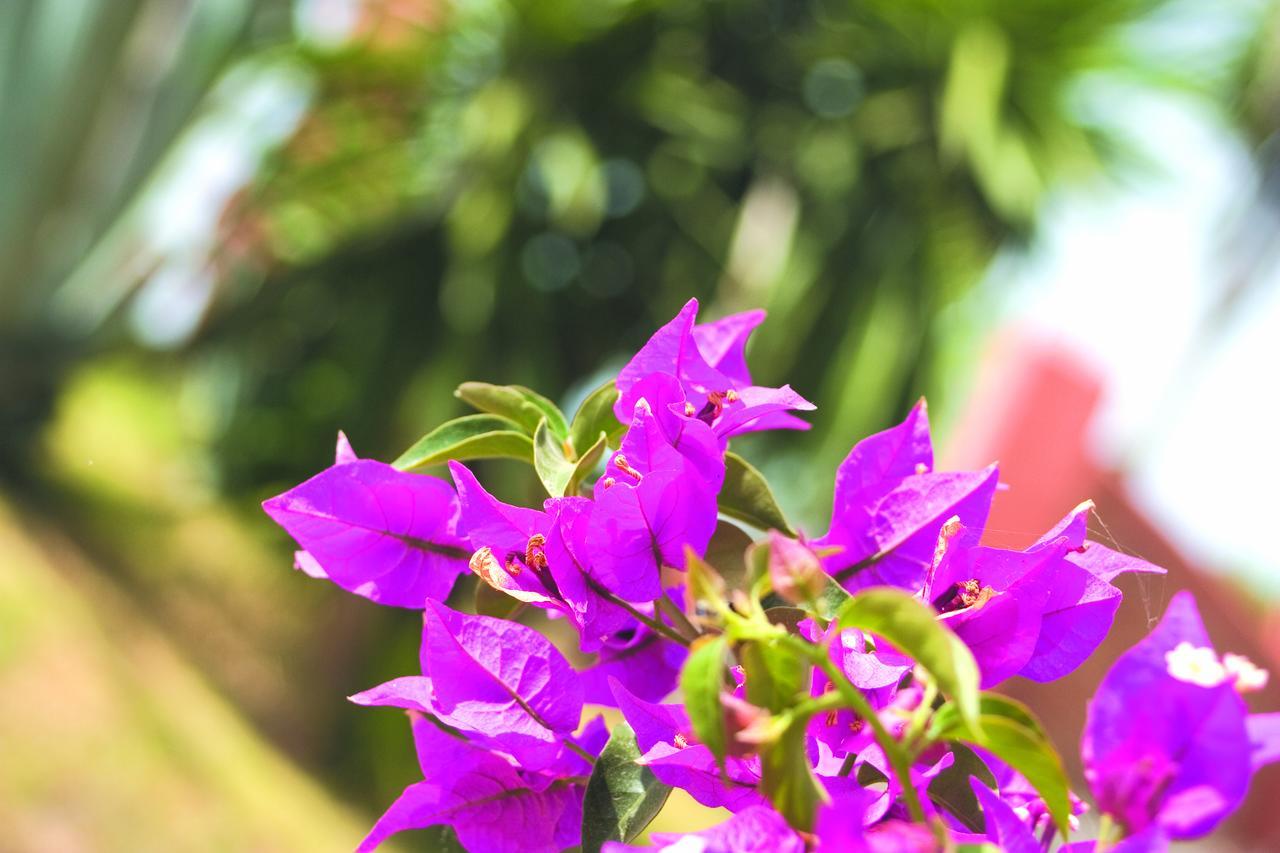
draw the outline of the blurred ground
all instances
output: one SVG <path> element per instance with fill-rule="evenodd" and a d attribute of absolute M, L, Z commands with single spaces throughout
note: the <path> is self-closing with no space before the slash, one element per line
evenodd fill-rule
<path fill-rule="evenodd" d="M 241 715 L 209 685 L 207 678 L 61 534 L 0 503 L 0 748 L 4 770 L 0 775 L 0 826 L 4 827 L 3 849 L 67 853 L 98 850 L 336 850 L 352 848 L 365 831 L 366 819 L 339 803 L 245 723 Z"/>

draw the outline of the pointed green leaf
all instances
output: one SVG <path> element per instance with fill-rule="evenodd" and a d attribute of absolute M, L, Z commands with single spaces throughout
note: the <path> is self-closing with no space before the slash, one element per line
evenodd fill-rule
<path fill-rule="evenodd" d="M 518 424 L 523 431 L 530 435 L 534 434 L 540 421 L 546 419 L 552 433 L 562 441 L 568 439 L 568 425 L 563 414 L 550 400 L 525 387 L 516 385 L 501 386 L 478 382 L 467 382 L 459 386 L 454 395 L 479 410 L 504 417 Z"/>
<path fill-rule="evenodd" d="M 791 536 L 796 535 L 794 530 L 778 505 L 770 487 L 761 473 L 740 456 L 732 452 L 725 452 L 726 472 L 724 483 L 719 496 L 719 510 L 725 515 L 765 531 L 772 528 Z"/>
<path fill-rule="evenodd" d="M 606 445 L 603 434 L 584 455 L 575 462 L 566 457 L 563 441 L 556 438 L 544 419 L 535 431 L 533 443 L 533 463 L 540 480 L 551 497 L 559 497 L 576 494 L 583 480 L 595 470 L 604 452 Z"/>
<path fill-rule="evenodd" d="M 693 644 L 681 674 L 680 683 L 691 725 L 698 740 L 708 747 L 719 763 L 723 765 L 727 743 L 727 733 L 720 695 L 723 688 L 727 642 L 723 636 L 704 636 Z"/>
<path fill-rule="evenodd" d="M 561 441 L 554 436 L 546 421 L 542 420 L 534 432 L 533 451 L 533 459 L 535 471 L 550 496 L 555 497 L 563 496 L 574 471 L 574 464 L 566 458 Z"/>
<path fill-rule="evenodd" d="M 1028 730 L 1047 743 L 1050 741 L 1041 724 L 1028 707 L 1014 699 L 997 693 L 984 692 L 979 695 L 979 715 L 984 716 L 996 716 L 1006 718 Z M 954 729 L 961 724 L 959 713 L 953 703 L 948 702 L 936 711 L 931 722 L 931 733 Z"/>
<path fill-rule="evenodd" d="M 836 581 L 831 580 L 824 588 L 818 598 L 817 603 L 820 615 L 827 619 L 832 619 L 852 596 Z"/>
<path fill-rule="evenodd" d="M 452 460 L 463 461 L 482 458 L 512 458 L 527 462 L 533 462 L 533 446 L 530 440 L 513 421 L 499 416 L 483 414 L 466 416 L 445 422 L 417 441 L 391 464 L 398 469 L 409 471 Z"/>
<path fill-rule="evenodd" d="M 979 718 L 979 729 L 974 729 L 966 725 L 963 720 L 957 720 L 955 725 L 941 734 L 946 740 L 962 740 L 988 750 L 1023 775 L 1039 793 L 1064 838 L 1068 833 L 1071 810 L 1068 782 L 1059 755 L 1046 739 L 1007 716 L 982 714 Z"/>
<path fill-rule="evenodd" d="M 841 628 L 856 628 L 882 637 L 927 670 L 944 694 L 952 700 L 962 720 L 976 729 L 979 704 L 979 669 L 969 649 L 956 635 L 938 622 L 934 611 L 903 591 L 887 587 L 876 587 L 857 593 L 840 608 L 837 619 Z"/>
<path fill-rule="evenodd" d="M 961 744 L 953 744 L 951 750 L 954 757 L 953 763 L 934 778 L 928 785 L 927 794 L 933 802 L 948 811 L 972 832 L 984 832 L 985 823 L 980 805 L 970 785 L 970 777 L 976 777 L 992 788 L 996 787 L 996 780 L 987 765 L 969 748 Z"/>
<path fill-rule="evenodd" d="M 666 802 L 671 788 L 658 780 L 648 768 L 636 763 L 641 756 L 633 730 L 625 723 L 619 723 L 613 727 L 609 740 L 597 759 L 586 789 L 583 801 L 582 846 L 583 853 L 598 853 L 606 841 L 630 842 L 639 835 L 658 813 Z"/>
<path fill-rule="evenodd" d="M 717 525 L 703 557 L 716 571 L 725 582 L 727 590 L 740 589 L 744 590 L 748 588 L 746 561 L 746 553 L 752 542 L 750 536 L 735 524 L 721 520 Z"/>
<path fill-rule="evenodd" d="M 601 433 L 596 442 L 580 455 L 574 464 L 567 484 L 565 494 L 570 495 L 580 494 L 584 480 L 595 471 L 607 447 L 607 436 Z"/>
<path fill-rule="evenodd" d="M 605 434 L 611 442 L 617 442 L 627 427 L 618 421 L 613 411 L 613 407 L 619 395 L 615 380 L 611 379 L 588 395 L 579 407 L 569 428 L 569 442 L 574 451 L 580 456 L 597 441 L 599 434 Z"/>

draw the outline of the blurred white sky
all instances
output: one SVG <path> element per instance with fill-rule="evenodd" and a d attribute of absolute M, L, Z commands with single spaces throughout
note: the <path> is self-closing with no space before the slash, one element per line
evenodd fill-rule
<path fill-rule="evenodd" d="M 1236 573 L 1260 591 L 1280 596 L 1280 569 L 1274 545 L 1279 502 L 1274 484 L 1280 480 L 1280 448 L 1274 438 L 1280 418 L 1275 374 L 1280 365 L 1280 271 L 1273 267 L 1223 326 L 1212 328 L 1207 315 L 1234 270 L 1230 228 L 1254 202 L 1258 176 L 1245 150 L 1202 105 L 1148 93 L 1123 100 L 1123 123 L 1140 137 L 1159 168 L 1116 191 L 1115 187 L 1065 195 L 1049 207 L 1038 242 L 1028 257 L 999 265 L 997 275 L 1006 286 L 1005 320 L 1027 324 L 1072 345 L 1104 371 L 1109 387 L 1094 439 L 1103 458 L 1126 467 L 1139 500 L 1174 540 L 1202 563 Z M 1276 225 L 1274 212 L 1252 210 L 1269 232 Z"/>

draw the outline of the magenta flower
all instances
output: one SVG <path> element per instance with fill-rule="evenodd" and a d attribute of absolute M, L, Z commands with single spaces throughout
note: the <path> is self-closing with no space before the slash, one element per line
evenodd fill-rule
<path fill-rule="evenodd" d="M 1190 592 L 1175 594 L 1155 631 L 1118 659 L 1103 681 L 1090 705 L 1081 749 L 1087 777 L 1100 811 L 1136 836 L 1152 829 L 1151 838 L 1188 839 L 1206 835 L 1241 803 L 1254 769 L 1280 757 L 1280 714 L 1250 715 L 1239 693 L 1264 684 L 1266 675 L 1238 655 L 1216 656 Z"/>
<path fill-rule="evenodd" d="M 1120 573 L 1163 571 L 1086 538 L 1091 504 L 1082 504 L 1029 549 L 1007 550 L 980 546 L 998 472 L 937 473 L 923 400 L 901 424 L 856 443 L 836 472 L 831 527 L 821 539 L 788 538 L 773 530 L 742 557 L 715 555 L 682 578 L 690 553 L 705 555 L 721 514 L 759 520 L 780 518 L 772 493 L 750 470 L 725 487 L 730 437 L 751 430 L 806 427 L 793 413 L 813 407 L 789 388 L 756 387 L 745 362 L 746 343 L 764 312 L 749 312 L 698 326 L 692 300 L 621 370 L 613 412 L 629 426 L 595 471 L 573 454 L 602 435 L 617 438 L 608 384 L 593 392 L 571 423 L 547 400 L 524 388 L 470 383 L 459 394 L 484 412 L 446 424 L 414 447 L 424 465 L 449 457 L 454 485 L 357 457 L 341 434 L 333 466 L 263 506 L 300 543 L 296 566 L 376 601 L 424 609 L 419 674 L 396 678 L 350 698 L 358 704 L 408 709 L 424 779 L 407 787 L 360 846 L 366 852 L 400 830 L 447 825 L 471 851 L 557 851 L 636 837 L 673 787 L 734 817 L 705 832 L 653 835 L 657 848 L 675 853 L 919 853 L 968 845 L 1040 853 L 1082 813 L 1050 744 L 1016 704 L 978 691 L 1016 675 L 1043 682 L 1075 670 L 1106 638 L 1122 597 L 1112 582 Z M 1189 594 L 1181 593 L 1151 636 L 1119 659 L 1091 703 L 1081 751 L 1104 827 L 1101 841 L 1064 845 L 1068 852 L 1147 853 L 1207 833 L 1239 805 L 1254 769 L 1280 759 L 1280 714 L 1250 714 L 1239 694 L 1262 687 L 1268 675 L 1245 659 L 1213 650 Z M 517 601 L 543 609 L 521 615 L 577 631 L 580 649 L 595 657 L 576 670 L 543 632 L 517 622 L 460 612 L 442 603 L 464 568 Z M 457 457 L 528 456 L 554 496 L 533 509 L 494 499 Z M 609 733 L 600 717 L 580 727 L 586 703 L 616 707 L 628 724 Z M 833 602 L 832 576 L 855 596 L 850 603 Z M 589 498 L 573 494 L 592 474 L 599 474 Z M 688 705 L 672 699 L 682 680 Z M 611 853 L 638 849 L 608 842 Z"/>
<path fill-rule="evenodd" d="M 460 505 L 458 529 L 465 532 L 474 553 L 469 565 L 484 581 L 523 602 L 548 609 L 560 610 L 564 608 L 549 566 L 546 547 L 553 523 L 546 512 L 505 504 L 489 494 L 466 467 L 456 462 L 450 462 L 449 467 L 457 488 Z"/>
<path fill-rule="evenodd" d="M 804 853 L 806 846 L 801 838 L 778 813 L 765 806 L 753 806 L 738 813 L 725 822 L 704 831 L 691 833 L 654 833 L 651 838 L 655 846 L 647 847 L 635 847 L 615 842 L 605 843 L 602 853 L 626 853 L 639 850 L 662 851 L 669 853 L 772 853 Z"/>
<path fill-rule="evenodd" d="M 403 472 L 378 461 L 356 459 L 345 439 L 340 437 L 336 463 L 300 485 L 263 503 L 263 509 L 305 549 L 297 555 L 296 564 L 309 575 L 327 578 L 342 588 L 381 604 L 421 609 L 426 600 L 445 600 L 459 574 L 466 570 L 469 553 L 456 531 L 459 506 L 450 485 L 433 477 Z"/>
<path fill-rule="evenodd" d="M 675 470 L 661 470 L 637 475 L 628 482 L 609 482 L 610 478 L 604 478 L 596 485 L 596 503 L 585 538 L 594 569 L 599 577 L 610 579 L 610 589 L 633 601 L 651 601 L 662 596 L 661 570 L 664 565 L 684 570 L 686 545 L 700 554 L 704 552 L 714 532 L 717 519 L 715 495 L 698 482 Z"/>
<path fill-rule="evenodd" d="M 670 374 L 654 373 L 643 378 L 635 386 L 637 401 L 619 450 L 611 456 L 605 476 L 625 482 L 637 476 L 633 472 L 680 471 L 698 479 L 701 486 L 714 495 L 719 492 L 725 475 L 724 452 L 728 441 L 716 435 L 704 421 L 685 415 L 683 392 L 677 379 Z"/>
<path fill-rule="evenodd" d="M 760 779 L 759 758 L 730 757 L 726 759 L 723 777 L 709 748 L 695 740 L 687 714 L 680 704 L 657 704 L 644 701 L 634 696 L 616 679 L 612 684 L 617 705 L 634 731 L 642 756 L 639 762 L 649 768 L 659 780 L 686 791 L 697 801 L 708 807 L 724 807 L 737 811 L 765 802 L 756 789 Z"/>
<path fill-rule="evenodd" d="M 819 631 L 813 620 L 807 619 L 799 624 L 800 634 L 811 641 L 827 644 L 832 660 L 857 688 L 863 691 L 873 709 L 880 711 L 892 707 L 898 694 L 897 686 L 914 664 L 909 660 L 881 652 L 867 652 L 864 635 L 856 629 Z M 839 709 L 814 718 L 809 725 L 810 734 L 834 750 L 837 769 L 846 754 L 860 752 L 872 743 L 871 729 L 850 709 Z M 830 681 L 824 673 L 814 670 L 811 695 L 819 696 L 831 689 Z M 900 727 L 905 716 L 885 722 L 891 728 Z"/>
<path fill-rule="evenodd" d="M 452 826 L 465 849 L 498 853 L 554 853 L 580 843 L 581 805 L 589 765 L 577 756 L 551 772 L 537 773 L 523 769 L 511 756 L 486 749 L 444 732 L 429 720 L 414 715 L 412 722 L 415 745 L 424 781 L 410 785 L 379 820 L 358 848 L 358 853 L 372 851 L 394 833 L 438 825 Z M 583 749 L 597 755 L 608 733 L 598 724 L 582 738 Z"/>
<path fill-rule="evenodd" d="M 617 681 L 631 694 L 641 699 L 652 702 L 660 701 L 673 692 L 677 684 L 681 667 L 689 654 L 687 648 L 663 637 L 644 625 L 636 624 L 609 637 L 599 647 L 596 662 L 580 672 L 586 701 L 594 704 L 615 707 L 617 703 L 611 682 Z M 655 611 L 651 604 L 637 607 L 651 617 Z"/>
<path fill-rule="evenodd" d="M 733 316 L 705 326 L 694 326 L 699 302 L 692 298 L 671 321 L 659 329 L 620 372 L 617 381 L 620 396 L 614 408 L 619 420 L 627 422 L 642 395 L 637 386 L 653 373 L 671 374 L 679 380 L 684 394 L 684 415 L 705 421 L 722 439 L 744 432 L 770 429 L 807 429 L 808 425 L 788 412 L 792 410 L 812 410 L 814 406 L 787 386 L 775 389 L 753 385 L 745 364 L 744 349 L 747 336 L 763 317 L 762 312 Z"/>
<path fill-rule="evenodd" d="M 537 631 L 514 622 L 458 612 L 432 601 L 424 612 L 424 627 L 421 655 L 422 676 L 401 677 L 350 698 L 357 704 L 401 707 L 430 714 L 484 746 L 509 753 L 526 769 L 540 770 L 553 764 L 564 752 L 564 741 L 579 727 L 584 695 L 576 673 L 558 650 Z"/>
<path fill-rule="evenodd" d="M 970 778 L 970 784 L 981 808 L 985 823 L 985 833 L 974 836 L 963 836 L 953 832 L 953 836 L 957 842 L 979 843 L 988 842 L 995 845 L 1005 853 L 1042 853 L 1043 847 L 1029 827 L 1003 798 L 975 778 Z"/>
<path fill-rule="evenodd" d="M 548 500 L 544 506 L 553 519 L 544 551 L 555 586 L 580 634 L 580 650 L 588 653 L 600 650 L 604 644 L 621 632 L 634 629 L 638 623 L 633 614 L 613 599 L 621 597 L 623 587 L 616 578 L 602 573 L 591 561 L 587 538 L 592 522 L 594 503 L 586 498 L 571 497 Z"/>
<path fill-rule="evenodd" d="M 1085 541 L 1082 520 L 1089 506 L 1083 505 L 1026 552 L 976 546 L 958 521 L 945 524 L 921 595 L 940 612 L 942 621 L 967 643 L 982 669 L 982 687 L 991 687 L 1017 674 L 1041 682 L 1056 679 L 1074 670 L 1099 646 L 1109 630 L 1121 601 L 1121 591 L 1109 583 L 1110 578 L 1123 571 L 1164 572 L 1141 561 L 1111 559 L 1105 546 Z M 1098 577 L 1074 558 L 1086 556 L 1086 565 L 1097 566 L 1103 557 L 1110 567 L 1106 578 Z"/>
<path fill-rule="evenodd" d="M 995 466 L 973 473 L 935 473 L 926 410 L 922 400 L 902 424 L 859 441 L 837 469 L 831 524 L 827 534 L 811 543 L 816 550 L 833 550 L 823 559 L 826 570 L 851 590 L 876 585 L 891 585 L 914 591 L 920 589 L 932 559 L 941 527 L 954 516 L 970 529 L 980 531 L 986 519 L 998 480 Z"/>

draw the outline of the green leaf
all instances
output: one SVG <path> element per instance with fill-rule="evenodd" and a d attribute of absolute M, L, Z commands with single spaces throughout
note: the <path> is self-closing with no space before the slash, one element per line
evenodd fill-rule
<path fill-rule="evenodd" d="M 540 421 L 546 419 L 552 434 L 563 441 L 568 439 L 568 425 L 563 414 L 550 400 L 525 387 L 516 385 L 499 386 L 480 382 L 466 382 L 459 386 L 454 395 L 479 410 L 504 417 L 516 423 L 525 432 L 530 435 L 534 434 Z"/>
<path fill-rule="evenodd" d="M 979 695 L 979 715 L 984 716 L 996 716 L 1006 718 L 1028 730 L 1046 742 L 1051 743 L 1040 722 L 1027 706 L 1009 697 L 996 693 L 984 692 Z M 931 725 L 931 732 L 953 729 L 962 724 L 956 707 L 950 703 L 946 703 L 935 712 Z"/>
<path fill-rule="evenodd" d="M 812 831 L 817 805 L 827 797 L 813 772 L 806 750 L 806 730 L 808 716 L 794 718 L 777 740 L 761 748 L 761 792 L 792 827 L 804 832 Z"/>
<path fill-rule="evenodd" d="M 569 428 L 569 442 L 574 451 L 580 456 L 597 441 L 600 435 L 604 434 L 608 441 L 617 442 L 627 427 L 620 423 L 613 412 L 613 407 L 619 395 L 615 380 L 610 380 L 587 396 L 579 407 Z"/>
<path fill-rule="evenodd" d="M 581 454 L 575 463 L 566 486 L 565 495 L 575 495 L 580 493 L 581 487 L 586 478 L 594 472 L 607 447 L 607 436 L 602 433 L 594 444 Z"/>
<path fill-rule="evenodd" d="M 719 521 L 705 552 L 704 558 L 724 580 L 727 590 L 748 589 L 746 561 L 746 553 L 752 542 L 750 536 L 735 524 L 725 521 Z"/>
<path fill-rule="evenodd" d="M 925 668 L 955 705 L 962 720 L 976 729 L 979 705 L 979 669 L 969 649 L 955 634 L 939 623 L 933 610 L 901 590 L 885 587 L 867 589 L 854 596 L 840 608 L 837 619 L 841 628 L 857 628 L 882 637 Z"/>
<path fill-rule="evenodd" d="M 533 447 L 529 437 L 522 432 L 519 425 L 505 417 L 483 414 L 464 416 L 444 423 L 421 438 L 391 464 L 398 469 L 408 471 L 452 460 L 464 461 L 472 459 L 504 457 L 533 462 Z"/>
<path fill-rule="evenodd" d="M 763 530 L 772 528 L 791 536 L 796 536 L 795 532 L 779 506 L 767 482 L 761 473 L 740 456 L 732 452 L 725 452 L 726 476 L 719 497 L 719 510 L 725 515 Z"/>
<path fill-rule="evenodd" d="M 704 636 L 693 643 L 681 673 L 680 684 L 684 697 L 686 709 L 695 735 L 699 741 L 708 747 L 721 766 L 726 755 L 727 733 L 720 695 L 723 687 L 727 642 L 723 636 Z"/>
<path fill-rule="evenodd" d="M 540 479 L 550 496 L 557 497 L 576 494 L 583 480 L 595 470 L 606 448 L 606 439 L 603 434 L 577 461 L 570 460 L 565 454 L 563 442 L 554 436 L 546 420 L 541 421 L 535 432 L 533 444 L 533 464 Z"/>
<path fill-rule="evenodd" d="M 970 785 L 970 777 L 976 777 L 993 789 L 996 785 L 996 780 L 988 767 L 972 750 L 961 744 L 953 744 L 951 750 L 954 757 L 953 763 L 930 782 L 927 791 L 929 797 L 939 806 L 946 809 L 973 832 L 984 832 L 985 822 L 980 805 Z"/>
<path fill-rule="evenodd" d="M 820 615 L 828 619 L 833 618 L 852 596 L 837 582 L 833 578 L 824 588 L 818 598 L 817 603 Z"/>
<path fill-rule="evenodd" d="M 979 717 L 979 729 L 970 728 L 961 720 L 957 720 L 956 725 L 941 734 L 945 739 L 965 741 L 986 749 L 1026 777 L 1040 795 L 1064 838 L 1068 835 L 1068 823 L 1071 811 L 1068 782 L 1059 756 L 1050 743 L 1034 731 L 1005 716 L 984 714 Z"/>
<path fill-rule="evenodd" d="M 775 714 L 780 713 L 793 706 L 805 686 L 812 670 L 787 647 L 776 641 L 761 640 L 743 643 L 737 651 L 746 676 L 746 700 L 752 704 L 766 709 Z"/>
<path fill-rule="evenodd" d="M 533 444 L 533 464 L 540 480 L 551 497 L 560 497 L 564 495 L 576 467 L 565 455 L 562 442 L 554 436 L 546 420 L 542 420 L 535 429 Z"/>
<path fill-rule="evenodd" d="M 671 788 L 659 781 L 649 769 L 636 763 L 641 756 L 633 730 L 625 723 L 618 723 L 613 728 L 609 739 L 595 763 L 583 800 L 582 853 L 598 853 L 606 841 L 630 842 L 639 835 L 658 813 L 666 802 Z"/>

